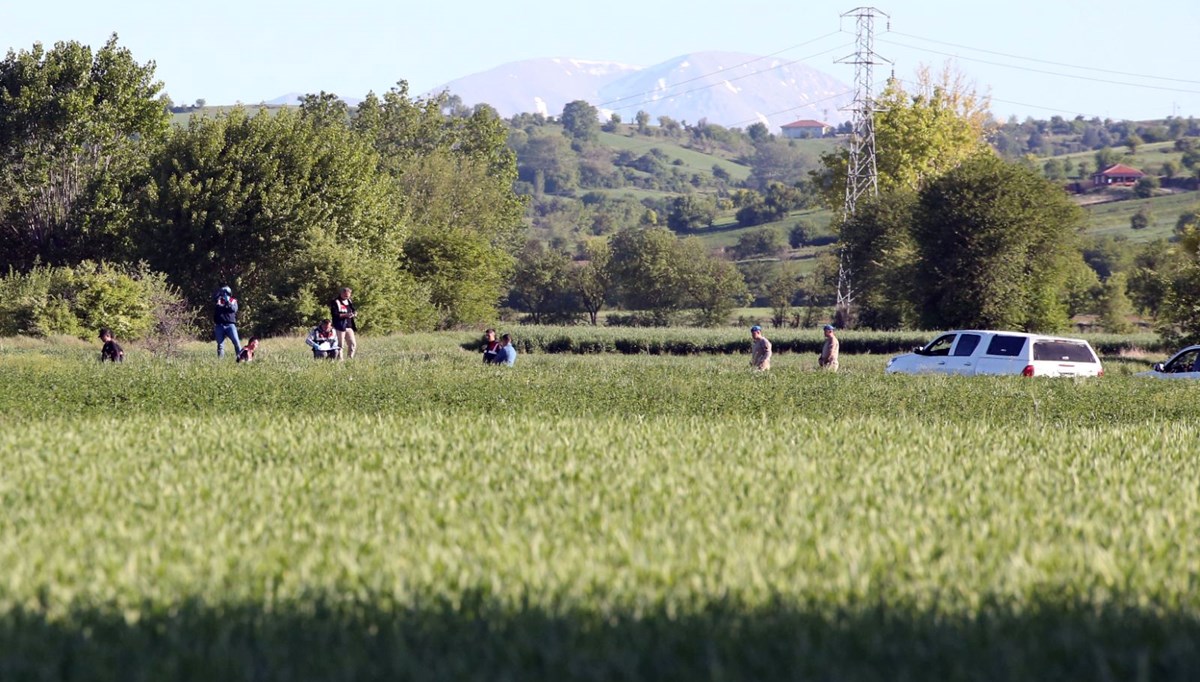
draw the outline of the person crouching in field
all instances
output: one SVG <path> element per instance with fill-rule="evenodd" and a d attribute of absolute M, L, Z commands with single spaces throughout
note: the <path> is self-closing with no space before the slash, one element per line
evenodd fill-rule
<path fill-rule="evenodd" d="M 257 349 L 259 345 L 259 340 L 257 336 L 252 336 L 246 345 L 241 348 L 237 355 L 236 362 L 249 362 L 253 361 Z"/>
<path fill-rule="evenodd" d="M 512 343 L 512 339 L 510 334 L 506 333 L 500 337 L 500 345 L 496 352 L 495 359 L 489 364 L 494 364 L 510 366 L 514 366 L 517 356 L 517 352 L 515 347 Z"/>
<path fill-rule="evenodd" d="M 752 368 L 757 371 L 762 371 L 769 370 L 772 353 L 772 346 L 769 340 L 763 336 L 762 329 L 759 325 L 755 325 L 750 328 L 750 333 L 752 338 L 751 353 L 751 359 L 750 363 Z"/>
<path fill-rule="evenodd" d="M 122 347 L 116 342 L 110 329 L 106 328 L 102 328 L 99 332 L 99 337 L 103 344 L 100 356 L 100 361 L 123 362 L 124 354 Z"/>
<path fill-rule="evenodd" d="M 500 343 L 497 338 L 495 329 L 489 328 L 484 332 L 484 344 L 482 348 L 483 358 L 484 364 L 495 364 L 500 347 Z"/>
<path fill-rule="evenodd" d="M 319 325 L 311 330 L 306 338 L 306 344 L 312 348 L 314 359 L 326 358 L 332 360 L 337 359 L 339 355 L 338 335 L 330 319 L 323 319 Z"/>

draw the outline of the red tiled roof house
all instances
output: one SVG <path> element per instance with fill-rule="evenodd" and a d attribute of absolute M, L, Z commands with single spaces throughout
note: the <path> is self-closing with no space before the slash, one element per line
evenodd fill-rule
<path fill-rule="evenodd" d="M 1122 164 L 1118 163 L 1092 175 L 1093 183 L 1095 186 L 1118 185 L 1132 185 L 1147 174 L 1135 168 Z"/>
<path fill-rule="evenodd" d="M 783 137 L 789 139 L 798 139 L 822 137 L 834 129 L 828 124 L 813 120 L 799 120 L 781 126 Z"/>

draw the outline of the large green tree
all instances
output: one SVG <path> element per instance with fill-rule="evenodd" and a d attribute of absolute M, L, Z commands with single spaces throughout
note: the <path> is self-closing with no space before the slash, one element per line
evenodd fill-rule
<path fill-rule="evenodd" d="M 744 279 L 733 264 L 712 256 L 697 237 L 681 239 L 665 228 L 630 228 L 613 235 L 611 246 L 611 272 L 618 286 L 622 303 L 629 309 L 648 312 L 656 324 L 666 324 L 681 310 L 692 308 L 697 311 L 697 322 L 706 325 L 725 322 L 732 308 L 747 303 L 749 295 Z"/>
<path fill-rule="evenodd" d="M 918 323 L 912 304 L 914 281 L 918 274 L 916 245 L 912 230 L 918 193 L 905 189 L 897 188 L 878 196 L 865 198 L 842 225 L 840 238 L 843 250 L 843 263 L 854 285 L 859 325 L 879 329 L 892 329 Z"/>
<path fill-rule="evenodd" d="M 126 255 L 131 214 L 128 195 L 136 177 L 144 172 L 148 151 L 167 134 L 169 125 L 168 100 L 161 92 L 162 84 L 154 79 L 154 62 L 139 64 L 114 35 L 98 51 L 74 41 L 57 43 L 49 50 L 36 43 L 30 51 L 10 52 L 0 65 L 0 270 L 29 268 L 36 260 L 51 264 L 70 264 L 85 258 L 119 258 Z"/>
<path fill-rule="evenodd" d="M 411 230 L 404 244 L 404 267 L 430 289 L 431 300 L 438 312 L 438 325 L 446 327 L 477 323 L 495 318 L 497 302 L 507 293 L 506 282 L 514 267 L 514 254 L 522 247 L 524 201 L 512 190 L 517 172 L 514 153 L 506 146 L 507 128 L 489 107 L 477 107 L 465 116 L 445 113 L 449 98 L 444 94 L 428 98 L 410 98 L 405 81 L 381 97 L 371 94 L 359 105 L 353 126 L 375 146 L 379 167 L 395 180 Z"/>
<path fill-rule="evenodd" d="M 564 134 L 568 136 L 573 140 L 580 143 L 592 142 L 599 136 L 600 128 L 598 109 L 584 100 L 576 100 L 565 104 L 561 118 Z"/>
<path fill-rule="evenodd" d="M 972 327 L 1043 331 L 1061 328 L 1067 321 L 1063 291 L 1071 260 L 1080 258 L 1076 245 L 1077 231 L 1082 225 L 1083 213 L 1053 184 L 1032 170 L 1005 162 L 989 152 L 973 156 L 928 185 L 920 194 L 913 224 L 917 269 L 912 281 L 918 315 L 925 328 Z"/>
<path fill-rule="evenodd" d="M 887 192 L 899 188 L 917 191 L 927 182 L 954 168 L 968 158 L 986 149 L 989 119 L 987 97 L 979 95 L 962 76 L 948 69 L 936 74 L 922 66 L 910 93 L 901 80 L 892 79 L 877 99 L 877 110 L 873 117 L 879 192 Z M 827 204 L 834 208 L 842 208 L 846 182 L 848 150 L 822 155 L 822 170 L 815 173 L 815 184 L 823 190 Z"/>
<path fill-rule="evenodd" d="M 261 333 L 279 332 L 310 324 L 324 313 L 324 306 L 340 286 L 354 287 L 363 326 L 386 330 L 429 325 L 421 316 L 428 307 L 428 294 L 402 270 L 402 245 L 407 233 L 403 211 L 390 178 L 378 171 L 378 155 L 366 141 L 352 132 L 329 100 L 316 99 L 299 111 L 283 110 L 273 116 L 264 110 L 253 116 L 240 109 L 216 118 L 196 117 L 175 132 L 156 157 L 141 203 L 140 252 L 155 268 L 167 273 L 194 304 L 206 304 L 211 291 L 224 283 L 234 287 L 243 304 L 245 325 Z"/>

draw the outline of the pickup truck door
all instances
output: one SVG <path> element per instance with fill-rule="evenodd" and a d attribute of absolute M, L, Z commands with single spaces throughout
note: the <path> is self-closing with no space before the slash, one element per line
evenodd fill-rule
<path fill-rule="evenodd" d="M 945 372 L 954 374 L 971 375 L 975 374 L 976 368 L 976 351 L 979 350 L 980 342 L 982 338 L 980 334 L 968 333 L 963 333 L 958 335 L 950 355 L 946 359 Z"/>
<path fill-rule="evenodd" d="M 915 354 L 914 371 L 918 373 L 946 373 L 948 369 L 947 365 L 951 358 L 950 354 L 957 334 L 944 334 L 928 344 Z"/>

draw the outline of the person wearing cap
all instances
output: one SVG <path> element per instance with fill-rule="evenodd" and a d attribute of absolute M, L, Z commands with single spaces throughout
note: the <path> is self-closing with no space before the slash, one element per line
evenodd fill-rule
<path fill-rule="evenodd" d="M 217 292 L 214 302 L 214 337 L 217 344 L 217 358 L 224 358 L 224 351 L 223 344 L 226 339 L 231 341 L 235 358 L 240 354 L 241 350 L 236 321 L 239 308 L 237 299 L 233 297 L 230 286 L 222 286 Z"/>
<path fill-rule="evenodd" d="M 752 354 L 751 359 L 751 368 L 757 371 L 764 371 L 770 369 L 770 361 L 772 354 L 772 346 L 769 340 L 763 336 L 762 329 L 759 325 L 755 325 L 750 328 L 752 340 L 751 350 Z"/>
<path fill-rule="evenodd" d="M 838 371 L 839 342 L 835 335 L 835 329 L 832 325 L 826 324 L 823 329 L 825 338 L 821 352 L 818 358 L 818 363 L 821 368 L 834 372 Z"/>

